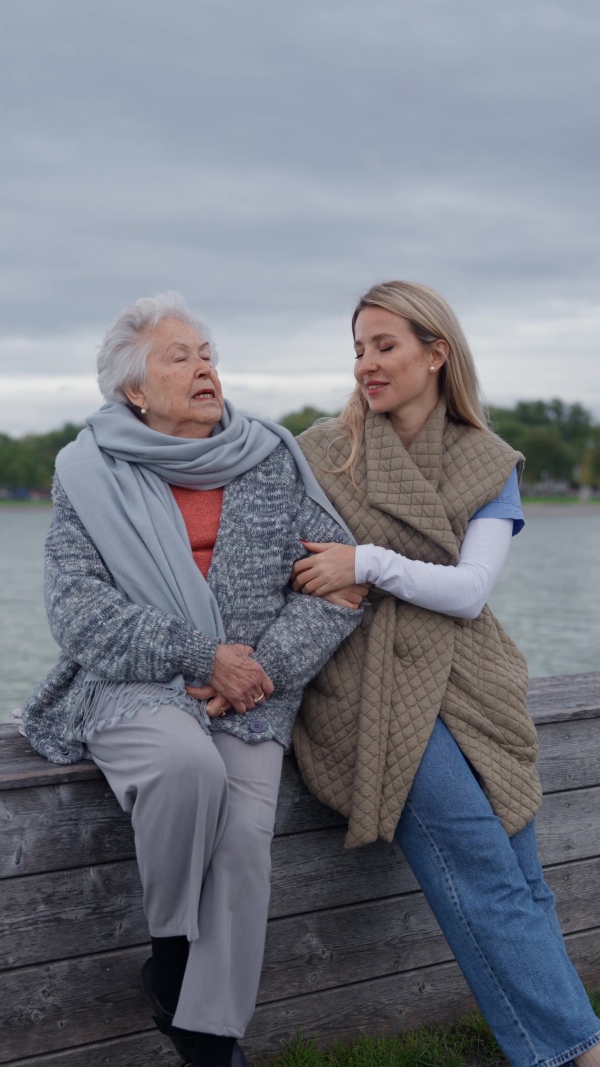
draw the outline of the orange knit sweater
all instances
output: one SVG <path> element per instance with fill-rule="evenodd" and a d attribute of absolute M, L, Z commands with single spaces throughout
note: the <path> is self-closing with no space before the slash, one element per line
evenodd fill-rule
<path fill-rule="evenodd" d="M 194 559 L 205 578 L 207 578 L 220 523 L 223 497 L 223 488 L 205 491 L 189 489 L 171 485 L 170 487 L 176 502 L 181 510 L 188 534 Z"/>

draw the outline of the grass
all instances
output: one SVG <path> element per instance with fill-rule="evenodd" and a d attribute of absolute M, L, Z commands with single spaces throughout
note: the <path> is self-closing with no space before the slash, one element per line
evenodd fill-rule
<path fill-rule="evenodd" d="M 507 1064 L 480 1013 L 475 1013 L 457 1023 L 448 1026 L 434 1025 L 408 1030 L 389 1038 L 374 1038 L 363 1036 L 350 1042 L 338 1042 L 321 1051 L 314 1040 L 303 1039 L 301 1034 L 288 1046 L 280 1057 L 266 1061 L 265 1067 L 349 1067 L 496 1067 Z"/>
<path fill-rule="evenodd" d="M 480 1013 L 476 1012 L 449 1026 L 438 1025 L 424 1026 L 415 1030 L 407 1030 L 388 1038 L 372 1038 L 365 1036 L 346 1042 L 337 1042 L 326 1049 L 318 1049 L 315 1039 L 304 1039 L 300 1033 L 279 1057 L 260 1061 L 262 1067 L 507 1067 L 507 1062 Z M 588 991 L 594 1011 L 600 1016 L 600 992 Z"/>
<path fill-rule="evenodd" d="M 558 496 L 523 496 L 520 501 L 524 504 L 549 504 L 572 505 L 577 505 L 581 503 L 578 496 L 573 496 L 562 495 Z M 600 497 L 594 496 L 584 503 L 587 504 L 600 504 Z"/>

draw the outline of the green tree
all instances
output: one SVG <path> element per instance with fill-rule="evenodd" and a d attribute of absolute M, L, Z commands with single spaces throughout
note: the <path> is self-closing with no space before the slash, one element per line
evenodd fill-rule
<path fill-rule="evenodd" d="M 51 486 L 55 460 L 58 451 L 75 438 L 82 427 L 69 423 L 61 428 L 41 435 L 29 435 L 20 439 L 13 439 L 4 434 L 0 435 L 0 488 L 13 492 L 20 490 L 36 490 L 42 492 L 49 492 Z"/>
<path fill-rule="evenodd" d="M 523 480 L 531 485 L 548 479 L 563 480 L 570 480 L 573 474 L 574 462 L 573 450 L 566 444 L 557 426 L 539 425 L 530 427 L 525 429 L 521 438 L 520 449 L 526 457 L 526 465 Z"/>
<path fill-rule="evenodd" d="M 311 427 L 317 419 L 325 417 L 331 417 L 324 412 L 311 406 L 305 406 L 302 410 L 286 415 L 280 420 L 280 424 L 287 428 L 296 437 L 305 430 Z"/>
<path fill-rule="evenodd" d="M 578 481 L 582 472 L 588 485 L 595 469 L 593 457 L 589 453 L 597 431 L 591 413 L 580 404 L 567 404 L 557 398 L 550 401 L 520 401 L 512 408 L 490 408 L 491 428 L 526 456 L 525 480 L 531 485 L 545 477 L 562 480 Z"/>

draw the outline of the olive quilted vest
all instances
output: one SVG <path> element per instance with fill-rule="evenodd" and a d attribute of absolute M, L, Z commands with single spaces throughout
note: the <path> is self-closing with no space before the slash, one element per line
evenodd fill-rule
<path fill-rule="evenodd" d="M 349 819 L 346 845 L 353 848 L 382 838 L 390 842 L 438 714 L 475 769 L 490 803 L 511 836 L 534 818 L 542 799 L 536 768 L 537 736 L 526 707 L 527 673 L 526 661 L 487 606 L 474 621 L 455 619 L 411 604 L 373 589 L 362 625 L 342 644 L 307 690 L 294 732 L 294 745 L 303 780 L 314 795 Z M 364 443 L 357 464 L 354 485 L 348 473 L 335 474 L 329 469 L 344 464 L 350 445 L 334 421 L 311 428 L 298 441 L 323 488 L 360 543 L 373 543 L 425 562 L 455 566 L 470 516 L 500 493 L 515 465 L 524 458 L 491 432 L 449 421 L 442 400 L 418 435 L 406 450 L 385 415 L 367 414 Z"/>

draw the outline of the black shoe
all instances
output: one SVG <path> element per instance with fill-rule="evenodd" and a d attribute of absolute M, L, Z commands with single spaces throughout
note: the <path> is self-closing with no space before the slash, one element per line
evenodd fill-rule
<path fill-rule="evenodd" d="M 232 1055 L 232 1062 L 231 1067 L 249 1067 L 248 1061 L 244 1051 L 240 1045 L 236 1040 Z"/>
<path fill-rule="evenodd" d="M 183 1063 L 187 1065 L 191 1064 L 194 1044 L 194 1035 L 188 1033 L 173 1026 L 173 1020 L 174 1016 L 163 1009 L 155 995 L 151 980 L 151 968 L 152 960 L 150 956 L 143 965 L 140 976 L 141 988 L 153 1012 L 153 1020 L 160 1032 L 169 1038 Z M 245 1067 L 241 1063 L 235 1067 Z"/>
<path fill-rule="evenodd" d="M 143 965 L 140 976 L 141 987 L 153 1012 L 153 1020 L 161 1033 L 169 1038 L 184 1064 L 191 1065 L 195 1038 L 194 1034 L 180 1030 L 172 1025 L 174 1016 L 163 1009 L 154 993 L 151 980 L 151 970 L 152 958 L 150 957 Z M 242 1047 L 236 1042 L 233 1049 L 231 1067 L 249 1067 L 248 1060 Z"/>

